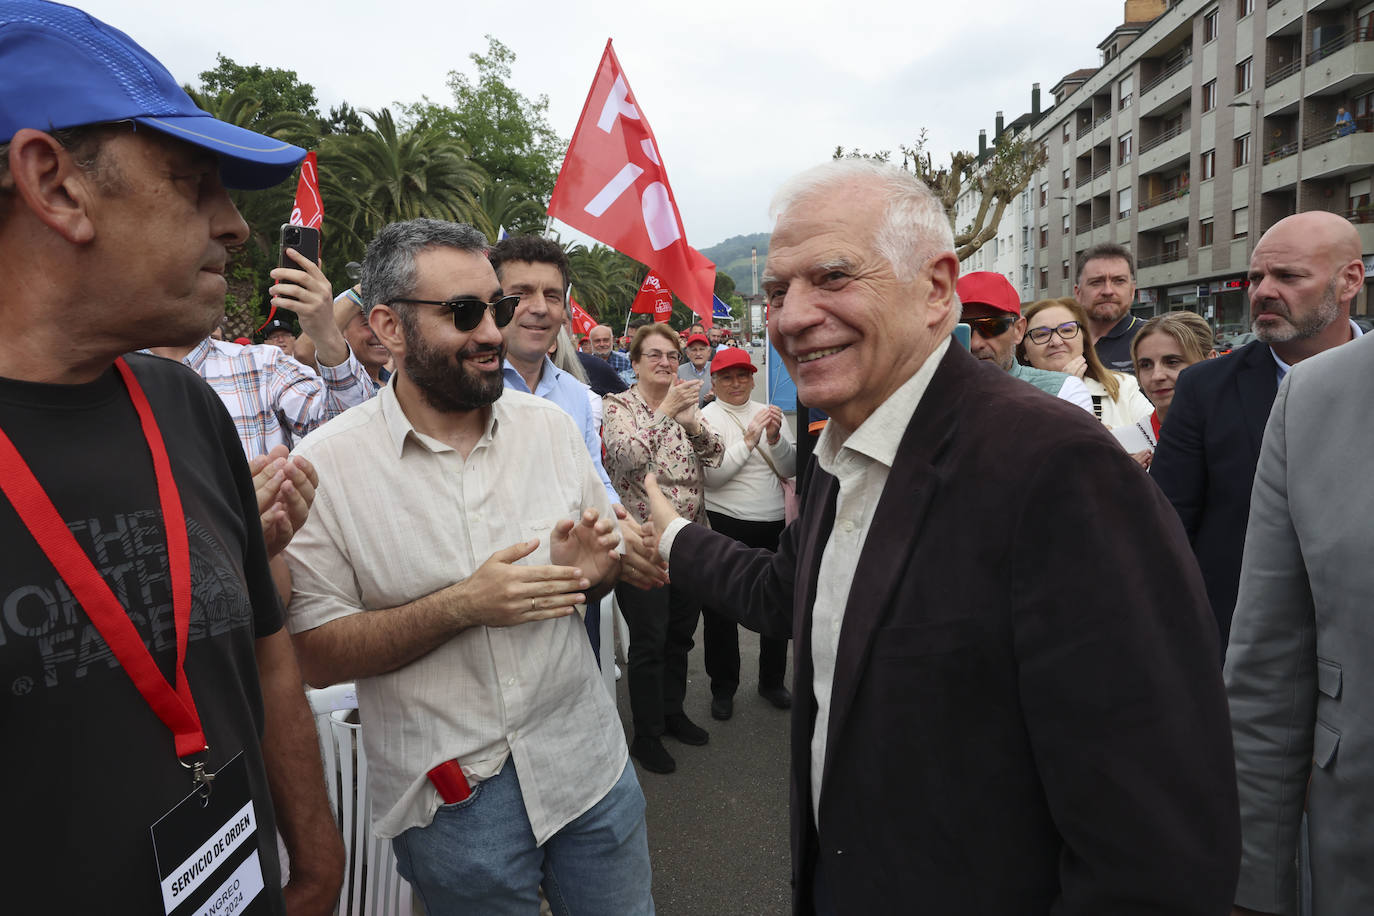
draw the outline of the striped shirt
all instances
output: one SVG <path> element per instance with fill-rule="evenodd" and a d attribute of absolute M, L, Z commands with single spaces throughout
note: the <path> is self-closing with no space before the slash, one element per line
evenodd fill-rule
<path fill-rule="evenodd" d="M 281 349 L 270 345 L 243 345 L 206 338 L 181 360 L 200 375 L 219 396 L 231 415 L 247 457 L 264 454 L 277 444 L 291 446 L 324 422 L 374 396 L 375 386 L 364 368 L 350 352 L 347 361 L 335 367 L 320 366 L 320 374 L 287 356 Z"/>

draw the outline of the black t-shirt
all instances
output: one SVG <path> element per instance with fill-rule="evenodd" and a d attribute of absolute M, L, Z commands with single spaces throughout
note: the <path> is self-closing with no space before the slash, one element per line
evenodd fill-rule
<path fill-rule="evenodd" d="M 610 393 L 620 393 L 628 390 L 628 386 L 614 369 L 610 367 L 608 362 L 592 354 L 578 352 L 578 356 L 588 376 L 589 386 L 596 394 L 603 397 Z"/>
<path fill-rule="evenodd" d="M 1095 344 L 1095 351 L 1102 364 L 1110 370 L 1135 376 L 1134 364 L 1131 359 L 1131 345 L 1135 336 L 1144 324 L 1144 320 L 1128 313 Z"/>
<path fill-rule="evenodd" d="M 151 711 L 10 504 L 0 495 L 0 712 L 5 748 L 0 760 L 4 802 L 0 846 L 4 910 L 19 913 L 163 913 L 149 828 L 192 790 L 191 780 L 175 754 L 172 734 Z M 185 513 L 191 555 L 192 607 L 185 669 L 210 748 L 208 766 L 212 772 L 242 750 L 256 809 L 267 913 L 283 912 L 273 813 L 259 746 L 264 714 L 255 658 L 255 638 L 278 631 L 282 616 L 269 573 L 252 484 L 234 426 L 214 392 L 179 362 L 132 354 L 126 358 L 145 391 L 162 432 Z M 65 387 L 0 379 L 0 423 L 80 544 L 126 610 L 169 684 L 174 676 L 175 644 L 165 534 L 150 454 L 124 384 L 112 367 L 92 384 Z"/>

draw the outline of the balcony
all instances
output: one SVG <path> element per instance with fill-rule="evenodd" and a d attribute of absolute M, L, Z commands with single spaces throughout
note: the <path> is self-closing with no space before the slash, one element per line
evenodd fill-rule
<path fill-rule="evenodd" d="M 1176 284 L 1185 278 L 1188 272 L 1188 251 L 1186 245 L 1178 245 L 1164 253 L 1150 257 L 1140 259 L 1137 263 L 1137 287 L 1144 288 Z"/>
<path fill-rule="evenodd" d="M 1190 152 L 1190 143 L 1189 130 L 1183 123 L 1142 143 L 1139 157 L 1138 172 L 1143 175 L 1186 162 Z"/>
<path fill-rule="evenodd" d="M 1327 42 L 1307 55 L 1306 94 L 1310 96 L 1333 95 L 1343 93 L 1374 75 L 1374 30 L 1357 28 L 1348 31 Z"/>
<path fill-rule="evenodd" d="M 1109 193 L 1111 189 L 1111 165 L 1105 165 L 1093 173 L 1088 197 L 1097 197 Z"/>
<path fill-rule="evenodd" d="M 1111 113 L 1109 112 L 1096 119 L 1091 126 L 1090 145 L 1094 147 L 1109 142 L 1112 136 L 1111 125 Z"/>
<path fill-rule="evenodd" d="M 1263 101 L 1263 112 L 1267 117 L 1294 112 L 1302 98 L 1301 87 L 1302 77 L 1301 72 L 1303 62 L 1299 58 L 1267 75 L 1262 97 Z"/>
<path fill-rule="evenodd" d="M 1188 54 L 1162 71 L 1159 75 L 1142 85 L 1140 96 L 1139 117 L 1145 117 L 1154 115 L 1161 110 L 1181 102 L 1191 95 L 1193 77 L 1192 68 L 1193 56 Z"/>
<path fill-rule="evenodd" d="M 1266 36 L 1271 38 L 1278 35 L 1294 34 L 1301 30 L 1304 5 L 1303 0 L 1270 0 L 1266 15 L 1265 26 Z"/>
<path fill-rule="evenodd" d="M 1299 144 L 1295 141 L 1267 151 L 1264 155 L 1261 180 L 1261 190 L 1266 193 L 1295 186 L 1297 178 Z"/>
<path fill-rule="evenodd" d="M 1176 223 L 1186 222 L 1189 216 L 1189 187 L 1176 188 L 1140 202 L 1137 223 L 1137 231 L 1145 232 Z"/>
<path fill-rule="evenodd" d="M 1319 179 L 1367 169 L 1374 160 L 1374 118 L 1364 117 L 1354 122 L 1354 132 L 1342 133 L 1342 128 L 1328 128 L 1311 133 L 1304 137 L 1301 156 L 1302 176 L 1304 180 Z"/>

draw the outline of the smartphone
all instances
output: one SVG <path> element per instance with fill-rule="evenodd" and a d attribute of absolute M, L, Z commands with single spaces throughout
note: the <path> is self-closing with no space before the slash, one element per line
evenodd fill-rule
<path fill-rule="evenodd" d="M 958 342 L 967 350 L 971 348 L 971 330 L 969 326 L 963 323 L 955 324 L 953 335 Z"/>
<path fill-rule="evenodd" d="M 320 255 L 320 233 L 318 229 L 288 224 L 283 224 L 280 228 L 280 249 L 279 266 L 300 270 L 300 266 L 286 255 L 286 249 L 292 248 L 298 251 L 313 263 L 318 263 Z"/>

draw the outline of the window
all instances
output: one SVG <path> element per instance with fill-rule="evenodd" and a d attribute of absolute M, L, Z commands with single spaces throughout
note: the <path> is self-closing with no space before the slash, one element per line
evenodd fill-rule
<path fill-rule="evenodd" d="M 1070 141 L 1071 137 L 1071 131 L 1069 123 L 1066 121 L 1063 126 L 1062 135 L 1062 140 L 1066 143 Z"/>
<path fill-rule="evenodd" d="M 1219 8 L 1214 8 L 1204 14 L 1203 25 L 1203 42 L 1206 43 L 1215 39 L 1218 35 L 1219 17 Z"/>
<path fill-rule="evenodd" d="M 1202 88 L 1201 99 L 1202 112 L 1212 111 L 1216 108 L 1217 100 L 1217 90 L 1215 79 L 1204 84 Z"/>
<path fill-rule="evenodd" d="M 1233 211 L 1233 238 L 1238 239 L 1245 238 L 1248 234 L 1248 207 L 1242 207 Z"/>
<path fill-rule="evenodd" d="M 1043 207 L 1047 205 L 1048 195 L 1048 182 L 1042 182 L 1039 189 L 1040 193 L 1040 197 L 1039 206 Z"/>
<path fill-rule="evenodd" d="M 1030 242 L 1030 227 L 1026 226 L 1022 226 L 1022 251 L 1028 250 Z"/>
<path fill-rule="evenodd" d="M 1067 212 L 1063 214 L 1062 229 L 1065 234 L 1068 234 L 1071 230 L 1071 215 Z"/>
<path fill-rule="evenodd" d="M 1021 269 L 1021 287 L 1024 289 L 1029 289 L 1030 279 L 1030 269 L 1029 265 L 1022 264 Z"/>
<path fill-rule="evenodd" d="M 1118 95 L 1119 99 L 1118 110 L 1124 110 L 1130 106 L 1133 98 L 1133 76 L 1128 75 L 1118 82 Z"/>
<path fill-rule="evenodd" d="M 1062 175 L 1062 187 L 1067 190 L 1070 186 L 1070 178 L 1071 172 L 1070 168 L 1064 168 Z"/>
<path fill-rule="evenodd" d="M 1124 188 L 1118 192 L 1118 206 L 1119 218 L 1122 219 L 1129 217 L 1132 205 L 1132 188 Z"/>
<path fill-rule="evenodd" d="M 1039 287 L 1042 289 L 1047 289 L 1048 285 L 1048 268 L 1040 268 L 1039 275 Z"/>
<path fill-rule="evenodd" d="M 1200 176 L 1201 180 L 1207 180 L 1215 177 L 1215 149 L 1202 152 L 1200 159 Z"/>
<path fill-rule="evenodd" d="M 1347 191 L 1347 198 L 1348 218 L 1355 222 L 1361 223 L 1370 222 L 1374 217 L 1371 211 L 1371 180 L 1367 178 L 1350 182 Z"/>
<path fill-rule="evenodd" d="M 1131 133 L 1127 132 L 1120 137 L 1118 141 L 1118 163 L 1123 165 L 1130 162 L 1132 157 L 1133 142 Z"/>
<path fill-rule="evenodd" d="M 1212 219 L 1205 219 L 1200 221 L 1199 226 L 1199 247 L 1207 247 L 1212 245 L 1214 240 L 1214 224 Z"/>
<path fill-rule="evenodd" d="M 1248 58 L 1236 65 L 1236 92 L 1238 93 L 1246 91 L 1250 89 L 1252 84 L 1252 58 Z"/>
<path fill-rule="evenodd" d="M 1254 7 L 1254 0 L 1238 0 L 1237 7 L 1237 20 L 1241 19 L 1253 13 Z"/>
<path fill-rule="evenodd" d="M 1040 247 L 1046 247 L 1048 244 L 1048 226 L 1040 227 L 1040 237 L 1039 241 Z"/>
<path fill-rule="evenodd" d="M 1067 258 L 1062 261 L 1062 279 L 1068 280 L 1070 276 L 1070 262 Z"/>
<path fill-rule="evenodd" d="M 1248 164 L 1250 160 L 1250 135 L 1247 134 L 1235 139 L 1234 143 L 1233 158 L 1233 165 L 1237 167 Z"/>

